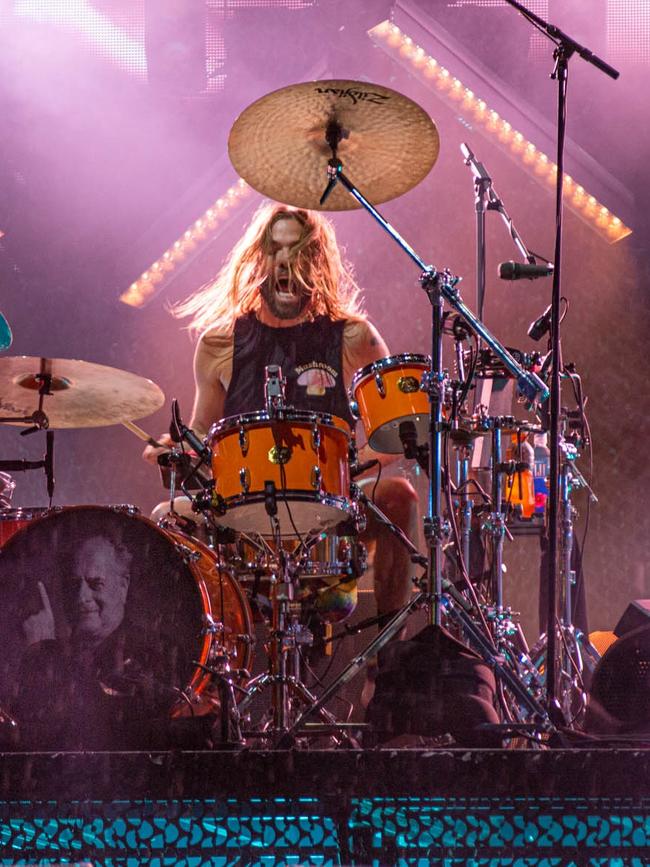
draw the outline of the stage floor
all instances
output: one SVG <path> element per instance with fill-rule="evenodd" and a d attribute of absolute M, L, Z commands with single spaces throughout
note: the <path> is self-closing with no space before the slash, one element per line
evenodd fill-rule
<path fill-rule="evenodd" d="M 356 864 L 586 865 L 646 865 L 650 863 L 650 750 L 625 749 L 483 750 L 362 750 L 246 751 L 93 753 L 8 753 L 0 755 L 0 864 L 88 863 L 96 865 Z"/>

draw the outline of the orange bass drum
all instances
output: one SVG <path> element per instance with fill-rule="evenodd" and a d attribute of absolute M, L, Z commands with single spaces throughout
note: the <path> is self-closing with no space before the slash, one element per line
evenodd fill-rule
<path fill-rule="evenodd" d="M 215 554 L 200 542 L 158 527 L 144 517 L 111 507 L 77 506 L 54 511 L 20 530 L 5 544 L 0 557 L 0 705 L 17 721 L 14 745 L 21 749 L 125 749 L 164 745 L 173 717 L 200 715 L 215 707 L 210 697 L 210 679 L 203 666 L 209 666 L 216 634 L 208 627 L 222 621 L 233 668 L 248 668 L 251 660 L 252 620 L 249 604 L 235 580 L 219 567 Z"/>

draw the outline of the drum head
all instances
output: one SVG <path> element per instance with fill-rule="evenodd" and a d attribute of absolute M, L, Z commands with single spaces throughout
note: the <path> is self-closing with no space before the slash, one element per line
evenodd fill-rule
<path fill-rule="evenodd" d="M 157 745 L 167 737 L 170 711 L 191 678 L 206 642 L 203 634 L 205 603 L 192 561 L 170 537 L 146 519 L 109 508 L 87 506 L 59 510 L 23 528 L 10 539 L 0 553 L 0 706 L 18 722 L 9 745 L 21 749 L 122 749 Z"/>

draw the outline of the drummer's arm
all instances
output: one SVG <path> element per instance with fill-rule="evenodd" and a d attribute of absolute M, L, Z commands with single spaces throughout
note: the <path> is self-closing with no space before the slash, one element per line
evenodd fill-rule
<path fill-rule="evenodd" d="M 200 338 L 195 352 L 194 361 L 195 394 L 192 415 L 188 426 L 202 439 L 206 436 L 213 422 L 222 418 L 225 399 L 226 389 L 223 383 L 225 378 L 229 381 L 232 368 L 232 350 L 233 340 L 226 333 L 214 332 L 206 332 Z M 143 458 L 150 463 L 157 464 L 158 457 L 173 447 L 174 443 L 169 433 L 165 432 L 158 439 L 159 446 L 148 444 L 143 453 Z"/>
<path fill-rule="evenodd" d="M 202 439 L 206 436 L 212 424 L 223 417 L 226 393 L 226 389 L 223 383 L 225 369 L 228 365 L 232 366 L 232 338 L 215 334 L 204 335 L 199 339 L 194 358 L 195 399 L 189 427 Z"/>
<path fill-rule="evenodd" d="M 375 326 L 366 320 L 355 321 L 346 322 L 343 338 L 343 366 L 346 389 L 350 384 L 353 376 L 356 371 L 375 361 L 386 357 L 390 354 L 387 345 Z M 381 465 L 385 466 L 396 461 L 399 455 L 379 453 L 371 449 L 369 445 L 365 444 L 359 449 L 358 458 L 359 464 L 372 459 L 379 460 Z"/>

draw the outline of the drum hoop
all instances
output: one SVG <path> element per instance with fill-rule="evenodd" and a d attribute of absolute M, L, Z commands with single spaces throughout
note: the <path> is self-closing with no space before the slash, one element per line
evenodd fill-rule
<path fill-rule="evenodd" d="M 309 502 L 319 502 L 325 505 L 336 505 L 340 503 L 347 507 L 353 508 L 353 500 L 348 497 L 320 493 L 316 491 L 312 493 L 301 489 L 283 489 L 277 488 L 277 497 L 281 502 L 285 497 L 294 501 Z M 240 505 L 256 502 L 265 502 L 265 492 L 253 492 L 245 495 L 237 494 L 224 498 L 227 505 L 231 503 Z"/>
<path fill-rule="evenodd" d="M 250 604 L 239 582 L 224 569 L 220 569 L 220 557 L 215 550 L 202 541 L 179 530 L 161 528 L 173 544 L 179 542 L 211 561 L 213 569 L 220 575 L 225 575 L 225 580 L 229 582 L 230 589 L 234 591 L 243 613 L 245 633 L 254 638 L 254 630 L 253 619 Z M 210 609 L 210 614 L 213 615 L 209 590 L 199 563 L 193 563 L 188 559 L 187 563 L 191 566 L 191 571 L 194 577 L 200 579 L 203 585 L 197 584 Z M 243 663 L 242 667 L 248 670 L 253 656 L 253 650 L 252 643 L 245 643 Z M 195 672 L 190 685 L 203 684 L 204 676 L 199 666 Z M 204 663 L 209 655 L 209 648 L 205 659 L 201 659 L 199 663 Z"/>
<path fill-rule="evenodd" d="M 242 426 L 246 427 L 286 422 L 297 422 L 311 425 L 316 424 L 336 429 L 350 437 L 350 426 L 344 419 L 332 414 L 294 409 L 293 407 L 287 407 L 278 418 L 270 415 L 266 410 L 226 417 L 214 423 L 209 430 L 208 438 L 211 443 L 217 435 Z"/>
<path fill-rule="evenodd" d="M 290 507 L 292 502 L 320 503 L 321 505 L 337 507 L 342 511 L 348 514 L 354 514 L 354 504 L 351 498 L 327 494 L 311 493 L 298 489 L 278 489 L 276 498 L 282 503 L 286 497 Z M 245 505 L 265 503 L 265 493 L 259 493 L 251 493 L 246 495 L 238 494 L 224 498 L 227 508 L 234 508 Z"/>
<path fill-rule="evenodd" d="M 7 520 L 19 520 L 24 519 L 29 520 L 33 519 L 36 520 L 52 513 L 61 511 L 63 507 L 59 506 L 53 507 L 35 507 L 21 507 L 0 509 L 0 521 Z"/>
<path fill-rule="evenodd" d="M 372 376 L 385 370 L 403 364 L 411 364 L 422 365 L 426 367 L 431 367 L 431 357 L 426 355 L 413 353 L 402 353 L 377 360 L 356 371 L 352 379 L 349 391 L 351 396 L 362 380 L 369 376 Z"/>

